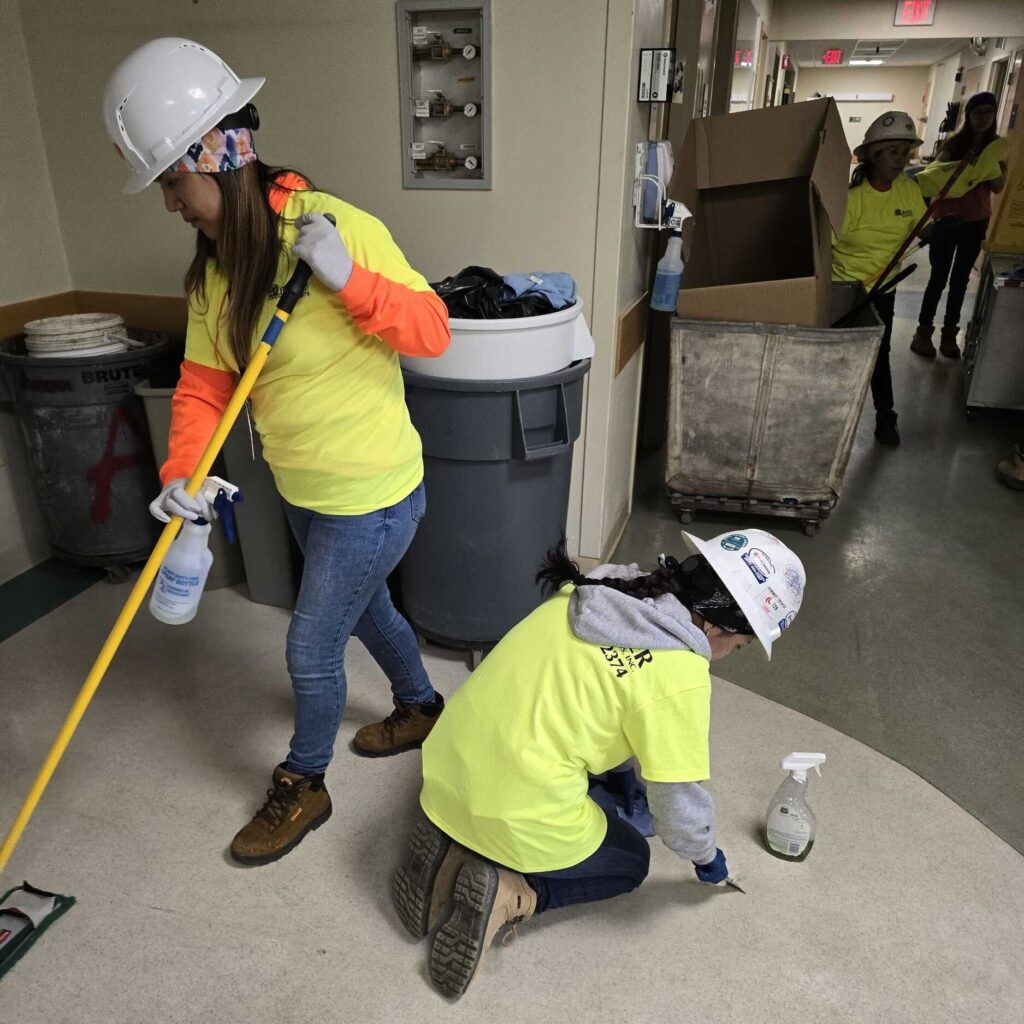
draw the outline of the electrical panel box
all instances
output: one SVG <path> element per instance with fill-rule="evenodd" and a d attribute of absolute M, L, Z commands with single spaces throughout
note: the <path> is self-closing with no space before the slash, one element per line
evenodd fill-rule
<path fill-rule="evenodd" d="M 396 7 L 400 86 L 403 183 L 405 188 L 450 189 L 491 189 L 491 0 L 462 4 L 448 0 L 397 0 Z"/>

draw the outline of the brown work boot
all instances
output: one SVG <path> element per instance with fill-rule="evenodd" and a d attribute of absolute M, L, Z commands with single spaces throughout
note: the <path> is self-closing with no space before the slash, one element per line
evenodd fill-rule
<path fill-rule="evenodd" d="M 329 818 L 332 812 L 331 800 L 324 783 L 324 775 L 306 776 L 289 771 L 279 764 L 273 772 L 273 787 L 267 791 L 267 800 L 253 818 L 235 837 L 231 845 L 230 854 L 235 861 L 248 865 L 261 865 L 277 860 L 292 850 L 309 832 L 318 828 Z"/>
<path fill-rule="evenodd" d="M 443 709 L 444 701 L 440 694 L 435 694 L 434 702 L 424 705 L 407 705 L 394 698 L 395 710 L 383 721 L 362 727 L 356 733 L 352 744 L 354 752 L 365 757 L 380 757 L 389 756 L 420 747 L 432 729 Z"/>
<path fill-rule="evenodd" d="M 940 333 L 940 342 L 939 351 L 944 357 L 952 359 L 959 359 L 961 355 L 957 342 L 959 330 L 958 326 L 943 326 Z"/>
<path fill-rule="evenodd" d="M 392 891 L 395 907 L 405 927 L 417 939 L 425 936 L 441 922 L 452 902 L 457 874 L 471 853 L 424 817 L 417 826 L 410 839 L 407 860 L 394 877 Z"/>
<path fill-rule="evenodd" d="M 912 352 L 927 358 L 935 358 L 936 354 L 936 349 L 931 339 L 934 330 L 934 326 L 924 326 L 919 324 L 915 331 L 910 347 Z"/>
<path fill-rule="evenodd" d="M 1024 448 L 1018 446 L 1009 458 L 1000 462 L 996 470 L 998 478 L 1009 487 L 1020 490 L 1024 490 Z"/>
<path fill-rule="evenodd" d="M 456 880 L 453 911 L 436 935 L 431 952 L 430 973 L 434 985 L 445 995 L 456 998 L 462 995 L 478 971 L 488 948 L 499 930 L 507 924 L 515 925 L 532 917 L 536 907 L 536 893 L 521 874 L 503 869 L 470 855 L 459 872 Z"/>

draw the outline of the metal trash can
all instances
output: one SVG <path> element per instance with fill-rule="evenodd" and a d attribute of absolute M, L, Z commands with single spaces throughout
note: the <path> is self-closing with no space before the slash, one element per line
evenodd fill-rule
<path fill-rule="evenodd" d="M 584 379 L 591 362 L 585 358 L 555 373 L 506 381 L 446 379 L 404 371 L 407 405 L 423 443 L 427 512 L 400 567 L 401 595 L 405 612 L 419 635 L 458 649 L 482 650 L 496 643 L 513 626 L 542 602 L 542 594 L 534 579 L 539 562 L 564 532 L 567 518 L 573 447 L 580 432 Z"/>
<path fill-rule="evenodd" d="M 55 556 L 73 564 L 114 568 L 146 559 L 155 541 L 158 527 L 147 506 L 159 489 L 144 409 L 132 388 L 148 376 L 152 359 L 171 344 L 166 333 L 132 329 L 128 335 L 146 345 L 108 356 L 43 358 L 26 354 L 23 335 L 0 342 L 0 378 L 4 379 L 2 397 L 13 399 L 26 446 L 29 465 Z"/>

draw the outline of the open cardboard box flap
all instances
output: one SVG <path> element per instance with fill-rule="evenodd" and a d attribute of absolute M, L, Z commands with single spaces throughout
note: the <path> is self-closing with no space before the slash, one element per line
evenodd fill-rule
<path fill-rule="evenodd" d="M 828 316 L 828 291 L 831 274 L 831 229 L 840 228 L 846 209 L 850 155 L 834 99 L 821 100 L 694 120 L 680 152 L 670 187 L 670 197 L 683 201 L 693 214 L 692 230 L 686 232 L 686 268 L 677 306 L 680 317 L 733 320 L 741 313 L 761 322 L 825 326 Z"/>
<path fill-rule="evenodd" d="M 693 212 L 699 204 L 698 190 L 795 178 L 809 178 L 835 231 L 841 226 L 846 209 L 850 156 L 838 109 L 833 98 L 823 99 L 693 120 L 678 156 L 668 195 L 681 201 Z"/>

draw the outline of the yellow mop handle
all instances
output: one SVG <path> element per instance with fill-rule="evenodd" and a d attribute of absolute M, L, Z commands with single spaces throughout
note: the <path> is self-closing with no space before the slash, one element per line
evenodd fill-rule
<path fill-rule="evenodd" d="M 0 872 L 4 868 L 45 790 L 121 643 L 142 603 L 183 523 L 181 517 L 173 517 L 164 529 L 108 636 L 0 849 Z M 195 496 L 203 485 L 270 352 L 270 344 L 260 344 L 240 381 L 186 487 L 189 496 Z"/>

